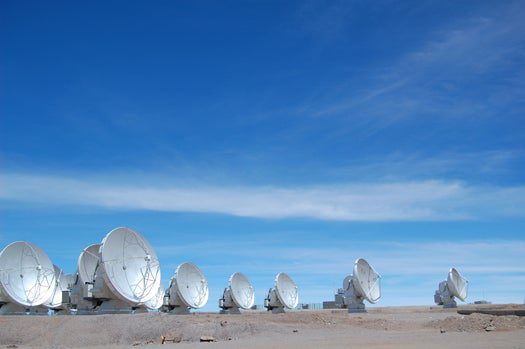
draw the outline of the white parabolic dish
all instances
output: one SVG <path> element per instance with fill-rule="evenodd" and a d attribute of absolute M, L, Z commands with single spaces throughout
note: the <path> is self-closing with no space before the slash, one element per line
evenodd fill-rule
<path fill-rule="evenodd" d="M 160 263 L 154 250 L 144 237 L 138 233 L 128 228 L 116 228 L 106 235 L 100 248 L 100 264 L 104 271 L 104 280 L 113 293 L 122 300 L 133 305 L 144 304 L 156 296 L 161 282 L 160 269 Z"/>
<path fill-rule="evenodd" d="M 357 259 L 354 265 L 354 269 L 353 274 L 356 281 L 355 285 L 357 292 L 371 303 L 376 303 L 381 296 L 380 281 L 380 276 L 369 264 L 365 259 L 359 258 L 361 259 Z"/>
<path fill-rule="evenodd" d="M 457 297 L 463 302 L 467 298 L 468 286 L 468 281 L 460 275 L 460 274 L 455 268 L 451 268 L 448 275 L 447 281 L 447 285 L 452 294 Z"/>
<path fill-rule="evenodd" d="M 178 266 L 175 272 L 175 280 L 177 288 L 177 293 L 184 304 L 191 308 L 201 308 L 207 303 L 209 294 L 207 281 L 203 274 L 197 266 L 191 263 L 187 262 Z"/>
<path fill-rule="evenodd" d="M 162 307 L 164 299 L 165 294 L 165 290 L 163 286 L 161 284 L 160 286 L 155 297 L 146 302 L 145 303 L 146 307 L 151 310 L 156 310 Z"/>
<path fill-rule="evenodd" d="M 92 282 L 95 280 L 95 276 L 97 268 L 99 261 L 99 251 L 101 244 L 93 244 L 84 249 L 79 256 L 77 268 L 78 268 L 78 273 L 81 283 L 84 284 L 88 282 Z"/>
<path fill-rule="evenodd" d="M 236 272 L 230 277 L 229 282 L 232 296 L 233 300 L 240 308 L 245 309 L 249 309 L 253 306 L 254 302 L 254 289 L 250 282 L 244 274 L 240 272 Z"/>
<path fill-rule="evenodd" d="M 56 286 L 53 292 L 51 297 L 44 303 L 45 306 L 51 308 L 59 308 L 62 304 L 62 291 L 67 289 L 67 282 L 62 281 L 62 277 L 65 276 L 60 268 L 55 265 L 54 266 L 55 278 L 55 282 Z"/>
<path fill-rule="evenodd" d="M 0 291 L 8 297 L 14 302 L 24 306 L 39 306 L 48 300 L 52 295 L 55 289 L 55 272 L 53 264 L 43 250 L 31 243 L 27 242 L 14 242 L 3 249 L 0 253 Z"/>
<path fill-rule="evenodd" d="M 295 308 L 298 304 L 298 288 L 293 280 L 285 273 L 279 273 L 276 277 L 275 281 L 275 285 L 277 296 L 282 304 L 287 308 L 291 309 Z"/>

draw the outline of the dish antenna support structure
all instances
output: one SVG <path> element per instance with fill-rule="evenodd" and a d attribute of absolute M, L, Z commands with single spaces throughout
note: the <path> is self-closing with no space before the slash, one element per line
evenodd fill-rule
<path fill-rule="evenodd" d="M 264 305 L 268 311 L 272 311 L 272 313 L 284 313 L 286 309 L 293 309 L 297 307 L 299 299 L 298 287 L 289 275 L 281 272 L 275 277 L 275 286 L 269 289 L 268 295 L 264 301 Z"/>
<path fill-rule="evenodd" d="M 253 307 L 255 298 L 255 293 L 253 287 L 246 276 L 240 272 L 235 272 L 229 279 L 229 286 L 225 288 L 221 299 L 219 299 L 219 306 L 221 309 L 220 314 L 241 314 L 240 309 L 249 309 Z"/>
<path fill-rule="evenodd" d="M 186 262 L 179 265 L 176 270 L 174 275 L 171 280 L 169 288 L 166 291 L 164 299 L 163 311 L 173 314 L 189 314 L 191 309 L 199 309 L 206 305 L 209 295 L 208 283 L 204 275 L 198 267 L 192 263 Z"/>
<path fill-rule="evenodd" d="M 80 254 L 78 258 L 76 279 L 71 292 L 70 296 L 73 312 L 77 314 L 89 314 L 93 313 L 97 303 L 98 303 L 92 293 L 93 288 L 95 281 L 100 260 L 99 256 L 99 252 L 101 244 L 94 244 L 85 248 Z"/>
<path fill-rule="evenodd" d="M 157 295 L 161 286 L 160 263 L 154 250 L 144 237 L 138 233 L 128 228 L 116 228 L 106 235 L 101 244 L 91 245 L 80 254 L 78 262 L 78 277 L 71 296 L 73 306 L 78 314 L 102 314 L 131 313 L 138 309 L 145 308 Z"/>
<path fill-rule="evenodd" d="M 74 274 L 64 274 L 62 270 L 58 266 L 54 265 L 55 281 L 55 288 L 50 298 L 39 307 L 31 309 L 31 314 L 48 314 L 50 310 L 52 315 L 67 315 L 70 311 L 70 294 L 76 278 Z"/>
<path fill-rule="evenodd" d="M 467 297 L 468 293 L 468 280 L 463 277 L 455 268 L 450 268 L 447 279 L 439 283 L 438 289 L 434 295 L 434 300 L 437 305 L 443 305 L 444 308 L 456 308 L 457 304 L 454 298 L 456 297 L 464 302 Z"/>
<path fill-rule="evenodd" d="M 353 274 L 346 277 L 343 281 L 343 288 L 338 290 L 337 294 L 335 296 L 336 304 L 342 302 L 343 307 L 348 308 L 348 313 L 362 313 L 367 312 L 364 302 L 366 300 L 374 305 L 381 297 L 381 288 L 380 281 L 381 277 L 370 265 L 365 259 L 359 258 L 354 262 Z"/>
<path fill-rule="evenodd" d="M 26 314 L 31 312 L 35 313 L 43 304 L 51 298 L 56 288 L 55 273 L 55 269 L 49 258 L 44 251 L 32 243 L 19 241 L 12 243 L 3 249 L 0 253 L 0 314 L 5 315 L 19 315 Z"/>

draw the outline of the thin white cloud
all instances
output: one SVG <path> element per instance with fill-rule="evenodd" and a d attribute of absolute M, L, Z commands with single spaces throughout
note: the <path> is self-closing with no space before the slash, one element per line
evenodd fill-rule
<path fill-rule="evenodd" d="M 262 186 L 190 186 L 163 184 L 152 180 L 149 184 L 145 177 L 134 183 L 119 176 L 120 182 L 100 177 L 94 180 L 53 176 L 42 176 L 19 174 L 2 174 L 0 178 L 0 199 L 28 203 L 44 203 L 48 205 L 87 205 L 111 209 L 217 213 L 237 216 L 261 218 L 292 218 L 296 217 L 329 220 L 354 221 L 404 221 L 482 219 L 488 217 L 524 217 L 522 208 L 525 203 L 525 186 L 508 187 L 487 186 L 483 187 L 470 186 L 461 182 L 447 181 L 420 181 L 385 183 L 348 183 L 320 186 L 290 187 Z"/>
<path fill-rule="evenodd" d="M 226 246 L 223 241 L 207 241 L 203 243 L 173 246 L 165 245 L 158 248 L 159 256 L 166 256 L 189 251 L 194 258 L 200 258 L 204 256 L 209 259 L 209 268 L 226 270 L 236 266 L 223 262 L 228 258 L 246 266 L 247 270 L 258 272 L 262 269 L 273 269 L 277 271 L 284 268 L 289 271 L 304 274 L 327 275 L 340 275 L 351 271 L 355 258 L 364 257 L 370 260 L 381 274 L 399 277 L 445 274 L 451 266 L 460 267 L 462 271 L 468 274 L 489 274 L 493 275 L 515 273 L 525 274 L 525 241 L 521 240 L 504 241 L 498 240 L 459 242 L 417 242 L 413 243 L 368 241 L 346 238 L 352 242 L 342 247 L 334 246 L 327 247 L 319 246 L 312 247 L 298 246 L 289 246 L 289 244 L 274 242 L 269 243 L 263 240 L 249 242 L 231 242 Z"/>
<path fill-rule="evenodd" d="M 459 179 L 463 178 L 471 180 L 485 181 L 512 175 L 516 165 L 525 155 L 521 150 L 501 150 L 495 150 L 457 153 L 459 152 L 448 152 L 432 155 L 423 155 L 417 152 L 409 153 L 396 152 L 378 157 L 368 157 L 366 163 L 358 162 L 349 162 L 346 166 L 324 169 L 325 172 L 338 178 L 347 178 L 351 179 L 368 178 L 372 180 L 392 181 L 415 180 L 421 180 L 435 178 L 452 178 Z"/>

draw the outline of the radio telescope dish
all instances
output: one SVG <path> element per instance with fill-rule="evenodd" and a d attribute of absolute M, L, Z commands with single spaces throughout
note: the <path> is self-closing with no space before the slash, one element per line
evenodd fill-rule
<path fill-rule="evenodd" d="M 265 307 L 270 311 L 274 313 L 283 313 L 285 308 L 290 309 L 294 309 L 298 304 L 299 299 L 298 292 L 298 288 L 293 280 L 285 273 L 278 273 L 275 279 L 275 287 L 270 289 L 267 297 L 265 300 Z"/>
<path fill-rule="evenodd" d="M 0 300 L 3 304 L 0 309 L 0 312 L 4 314 L 25 313 L 27 307 L 36 307 L 41 305 L 51 297 L 56 287 L 55 280 L 55 273 L 53 265 L 44 251 L 34 244 L 27 242 L 14 242 L 3 249 L 0 253 L 0 294 L 3 295 Z"/>
<path fill-rule="evenodd" d="M 458 271 L 454 268 L 451 268 L 448 275 L 447 282 L 448 287 L 451 292 L 455 296 L 463 302 L 464 302 L 467 297 L 468 289 L 468 281 L 460 275 Z"/>
<path fill-rule="evenodd" d="M 467 297 L 468 291 L 468 280 L 461 276 L 461 274 L 454 268 L 450 268 L 447 279 L 448 280 L 440 282 L 438 289 L 435 293 L 434 298 L 436 305 L 443 305 L 444 308 L 453 308 L 457 307 L 457 303 L 455 302 L 454 297 L 456 297 L 464 302 Z"/>
<path fill-rule="evenodd" d="M 353 275 L 349 275 L 345 277 L 343 281 L 343 290 L 348 289 L 349 286 L 351 282 Z"/>
<path fill-rule="evenodd" d="M 75 282 L 76 276 L 71 274 L 64 274 L 62 270 L 54 264 L 55 278 L 55 282 L 56 286 L 54 291 L 52 295 L 43 305 L 47 308 L 53 310 L 55 314 L 65 314 L 69 309 L 69 295 Z M 64 295 L 65 292 L 67 296 Z"/>
<path fill-rule="evenodd" d="M 380 283 L 380 276 L 369 264 L 365 259 L 359 259 L 355 262 L 354 269 L 354 280 L 356 280 L 355 285 L 357 289 L 359 294 L 368 301 L 373 304 L 377 302 L 381 296 Z"/>
<path fill-rule="evenodd" d="M 187 262 L 178 266 L 172 279 L 170 285 L 167 295 L 169 298 L 167 308 L 172 313 L 189 313 L 190 308 L 197 309 L 202 307 L 207 303 L 209 295 L 208 284 L 206 278 L 197 266 L 191 263 Z"/>
<path fill-rule="evenodd" d="M 219 307 L 222 307 L 221 313 L 240 314 L 239 308 L 244 309 L 250 309 L 254 304 L 255 296 L 253 287 L 245 275 L 240 272 L 235 272 L 229 279 L 229 287 L 224 290 L 223 296 L 219 301 Z"/>
<path fill-rule="evenodd" d="M 104 270 L 104 278 L 108 287 L 119 299 L 132 305 L 143 304 L 156 296 L 158 290 L 160 286 L 160 263 L 154 250 L 144 237 L 128 228 L 118 228 L 111 231 L 104 239 L 100 248 L 100 263 Z"/>
<path fill-rule="evenodd" d="M 275 287 L 277 291 L 277 295 L 279 299 L 285 307 L 291 309 L 295 308 L 298 304 L 298 289 L 296 285 L 292 279 L 288 275 L 284 273 L 280 273 L 277 275 Z"/>
<path fill-rule="evenodd" d="M 96 273 L 99 263 L 99 251 L 101 244 L 93 244 L 84 249 L 79 256 L 78 261 L 78 275 L 80 280 L 82 284 L 94 282 Z"/>
<path fill-rule="evenodd" d="M 346 277 L 343 281 L 343 288 L 338 290 L 337 294 L 335 296 L 335 302 L 338 307 L 348 308 L 349 313 L 366 312 L 364 301 L 365 300 L 373 304 L 377 302 L 381 296 L 381 290 L 380 281 L 381 277 L 365 259 L 359 258 L 354 262 L 353 274 Z"/>
<path fill-rule="evenodd" d="M 165 288 L 161 285 L 159 288 L 155 297 L 145 303 L 147 309 L 152 310 L 156 310 L 160 309 L 163 305 L 165 293 Z"/>
<path fill-rule="evenodd" d="M 236 272 L 231 276 L 229 281 L 232 297 L 234 301 L 240 308 L 244 309 L 248 309 L 252 307 L 254 303 L 254 289 L 245 275 L 239 272 Z"/>
<path fill-rule="evenodd" d="M 155 298 L 161 285 L 160 264 L 154 249 L 142 235 L 128 228 L 116 228 L 108 233 L 100 244 L 91 245 L 80 254 L 78 262 L 78 280 L 71 293 L 71 303 L 78 314 L 132 313 L 137 308 L 144 308 L 148 302 Z"/>
<path fill-rule="evenodd" d="M 54 264 L 55 282 L 55 287 L 53 292 L 51 296 L 47 301 L 42 304 L 51 309 L 58 309 L 62 307 L 62 291 L 67 291 L 67 283 L 66 286 L 63 290 L 62 286 L 64 286 L 61 279 L 64 275 L 61 269 Z"/>

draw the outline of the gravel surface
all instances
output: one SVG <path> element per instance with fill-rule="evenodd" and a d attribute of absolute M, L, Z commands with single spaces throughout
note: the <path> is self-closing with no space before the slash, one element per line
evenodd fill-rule
<path fill-rule="evenodd" d="M 467 315 L 451 316 L 441 320 L 436 320 L 429 322 L 427 326 L 442 329 L 446 331 L 466 332 L 495 331 L 506 331 L 520 329 L 525 329 L 525 317 L 520 317 L 512 315 L 508 316 L 497 316 L 473 313 L 475 314 Z"/>
<path fill-rule="evenodd" d="M 159 345 L 161 336 L 169 338 L 180 337 L 181 343 L 168 346 L 199 347 L 206 343 L 199 343 L 202 336 L 212 336 L 218 343 L 209 344 L 215 347 L 270 347 L 274 349 L 283 343 L 290 343 L 284 347 L 312 348 L 322 346 L 338 348 L 360 341 L 361 345 L 372 348 L 383 343 L 406 348 L 423 340 L 428 347 L 459 335 L 459 339 L 447 344 L 447 348 L 466 347 L 464 341 L 470 335 L 479 349 L 499 346 L 483 338 L 498 338 L 500 345 L 502 339 L 497 336 L 505 335 L 503 344 L 525 343 L 525 318 L 514 316 L 495 316 L 482 314 L 460 315 L 454 311 L 421 307 L 372 308 L 368 314 L 348 314 L 345 310 L 305 311 L 292 312 L 285 314 L 272 314 L 256 312 L 239 315 L 225 315 L 206 313 L 179 316 L 159 313 L 124 315 L 78 316 L 0 316 L 0 347 L 16 346 L 20 348 L 79 348 L 83 347 L 100 348 L 122 348 L 142 346 L 167 348 Z M 525 348 L 525 344 L 518 346 L 514 348 Z M 463 345 L 454 347 L 454 342 Z"/>

